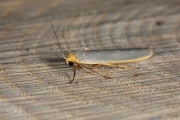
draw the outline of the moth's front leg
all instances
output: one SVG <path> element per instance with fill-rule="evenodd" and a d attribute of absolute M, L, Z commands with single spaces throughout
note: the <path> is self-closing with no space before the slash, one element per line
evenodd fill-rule
<path fill-rule="evenodd" d="M 80 69 L 83 68 L 79 65 L 74 65 L 74 69 L 73 67 L 74 71 L 73 79 L 68 83 L 70 84 L 74 81 L 76 73 L 76 69 Z"/>

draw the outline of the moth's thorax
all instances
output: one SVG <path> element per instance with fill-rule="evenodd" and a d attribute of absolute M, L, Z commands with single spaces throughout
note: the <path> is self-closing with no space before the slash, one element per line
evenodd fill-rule
<path fill-rule="evenodd" d="M 73 53 L 70 53 L 66 59 L 66 61 L 67 65 L 70 61 L 73 62 L 78 62 L 79 61 L 75 56 Z"/>

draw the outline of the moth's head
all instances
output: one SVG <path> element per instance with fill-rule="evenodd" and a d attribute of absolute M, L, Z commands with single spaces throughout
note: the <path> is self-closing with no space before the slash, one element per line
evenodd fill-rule
<path fill-rule="evenodd" d="M 71 66 L 75 65 L 73 64 L 79 61 L 78 60 L 73 53 L 70 53 L 66 59 L 66 63 L 67 65 Z"/>
<path fill-rule="evenodd" d="M 67 64 L 70 66 L 74 66 L 74 62 L 68 61 L 66 61 L 66 65 Z"/>

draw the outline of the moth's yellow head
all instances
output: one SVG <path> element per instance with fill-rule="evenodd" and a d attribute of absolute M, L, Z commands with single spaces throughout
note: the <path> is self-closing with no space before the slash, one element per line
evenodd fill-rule
<path fill-rule="evenodd" d="M 66 59 L 66 64 L 70 65 L 68 66 L 73 66 L 74 64 L 75 63 L 79 61 L 75 56 L 73 53 L 70 53 Z"/>

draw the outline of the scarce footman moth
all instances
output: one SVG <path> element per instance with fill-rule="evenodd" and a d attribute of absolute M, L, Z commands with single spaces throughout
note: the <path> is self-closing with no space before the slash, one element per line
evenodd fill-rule
<path fill-rule="evenodd" d="M 66 65 L 67 64 L 74 67 L 74 74 L 73 79 L 69 82 L 70 84 L 74 81 L 76 72 L 76 69 L 80 68 L 84 68 L 83 67 L 95 72 L 100 75 L 106 78 L 110 78 L 110 77 L 103 75 L 97 72 L 92 69 L 90 69 L 89 65 L 96 66 L 101 66 L 101 65 L 113 67 L 127 68 L 127 66 L 119 65 L 125 63 L 129 63 L 141 61 L 150 58 L 153 54 L 153 53 L 151 49 L 115 49 L 91 50 L 87 49 L 83 50 L 79 50 L 71 52 L 66 58 L 64 54 L 65 53 L 63 53 L 57 36 L 51 21 L 51 25 L 60 49 L 62 55 L 66 61 Z"/>

